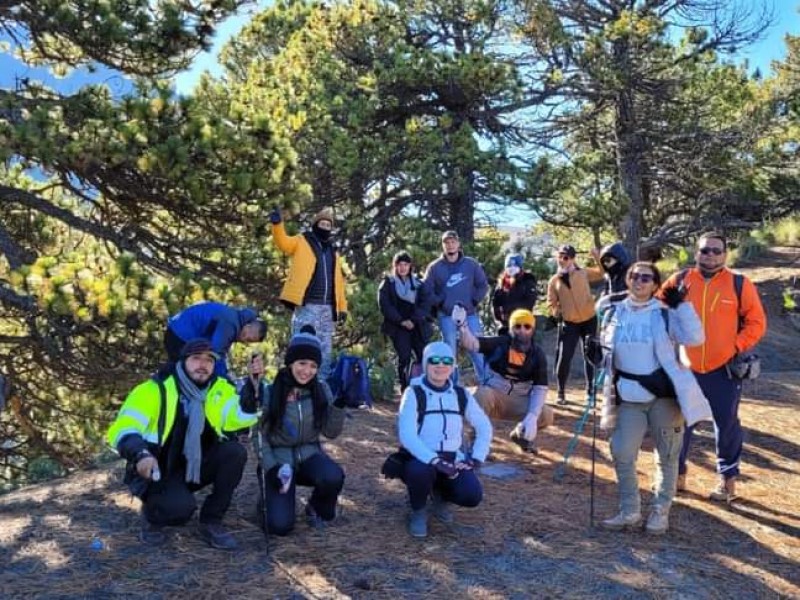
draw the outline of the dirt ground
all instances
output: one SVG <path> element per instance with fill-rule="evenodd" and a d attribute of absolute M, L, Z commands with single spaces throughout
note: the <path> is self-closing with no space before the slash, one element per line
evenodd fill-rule
<path fill-rule="evenodd" d="M 746 383 L 741 415 L 746 437 L 739 499 L 729 506 L 706 499 L 715 482 L 713 433 L 709 424 L 701 425 L 690 462 L 689 492 L 679 496 L 671 513 L 671 529 L 665 536 L 648 536 L 644 532 L 608 533 L 590 525 L 591 422 L 586 427 L 561 481 L 554 478 L 581 411 L 580 380 L 575 379 L 571 405 L 556 408 L 556 425 L 540 432 L 540 455 L 520 455 L 506 439 L 512 424 L 497 422 L 490 466 L 514 466 L 516 473 L 506 479 L 483 474 L 484 501 L 477 509 L 457 509 L 455 524 L 448 527 L 432 520 L 428 539 L 411 539 L 405 531 L 406 499 L 403 486 L 378 475 L 383 458 L 395 448 L 394 403 L 380 403 L 371 411 L 354 411 L 341 438 L 327 444 L 328 451 L 344 466 L 347 477 L 337 520 L 322 532 L 310 530 L 300 517 L 305 491 L 299 494 L 297 528 L 288 538 L 265 538 L 255 523 L 255 502 L 258 491 L 251 459 L 226 520 L 241 545 L 233 554 L 209 549 L 195 535 L 195 524 L 169 530 L 170 540 L 156 551 L 138 543 L 138 503 L 121 487 L 121 463 L 0 496 L 0 598 L 167 598 L 171 597 L 322 598 L 714 598 L 800 598 L 800 376 L 796 332 L 781 324 L 779 298 L 787 273 L 762 273 L 755 269 L 750 274 L 764 282 L 765 302 L 771 321 L 765 373 L 759 381 Z M 616 487 L 606 439 L 598 435 L 595 494 L 595 522 L 616 512 Z M 647 439 L 639 461 L 640 485 L 646 507 L 650 497 L 651 447 Z M 783 267 L 798 264 L 792 254 Z"/>

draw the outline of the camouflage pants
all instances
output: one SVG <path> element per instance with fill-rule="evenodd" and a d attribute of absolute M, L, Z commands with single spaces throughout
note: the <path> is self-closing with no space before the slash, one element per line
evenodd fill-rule
<path fill-rule="evenodd" d="M 292 334 L 298 334 L 303 325 L 310 324 L 315 328 L 317 336 L 320 340 L 322 348 L 322 363 L 319 370 L 319 378 L 326 380 L 330 374 L 332 355 L 332 343 L 335 326 L 333 319 L 332 307 L 328 305 L 309 304 L 295 308 L 292 319 Z"/>

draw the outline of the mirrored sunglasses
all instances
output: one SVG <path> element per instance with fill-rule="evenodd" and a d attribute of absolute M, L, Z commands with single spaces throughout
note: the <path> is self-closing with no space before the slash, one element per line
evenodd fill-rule
<path fill-rule="evenodd" d="M 451 357 L 447 357 L 433 356 L 428 358 L 428 363 L 434 365 L 439 365 L 452 366 L 454 363 L 454 359 Z"/>
<path fill-rule="evenodd" d="M 530 330 L 532 329 L 532 325 L 526 323 L 522 323 L 520 324 L 515 324 L 513 325 L 513 329 L 521 329 Z"/>
<path fill-rule="evenodd" d="M 722 248 L 714 247 L 703 247 L 699 249 L 700 254 L 707 255 L 712 254 L 718 256 L 726 252 Z"/>
<path fill-rule="evenodd" d="M 635 273 L 631 273 L 630 278 L 633 282 L 639 281 L 642 283 L 650 283 L 654 281 L 654 275 L 647 273 L 637 273 L 633 272 Z"/>

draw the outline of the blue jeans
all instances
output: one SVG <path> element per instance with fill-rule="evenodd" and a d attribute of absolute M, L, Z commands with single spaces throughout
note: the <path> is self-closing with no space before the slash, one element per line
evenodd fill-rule
<path fill-rule="evenodd" d="M 321 343 L 322 349 L 322 362 L 319 366 L 319 378 L 326 381 L 330 374 L 332 363 L 332 345 L 335 326 L 332 307 L 328 305 L 308 304 L 303 306 L 296 307 L 293 314 L 291 323 L 292 327 L 292 335 L 296 335 L 305 324 L 310 324 L 315 328 L 316 334 Z"/>
<path fill-rule="evenodd" d="M 457 328 L 451 316 L 440 315 L 438 321 L 441 332 L 443 341 L 449 345 L 453 350 L 455 356 L 458 356 L 457 341 Z M 484 381 L 485 375 L 485 361 L 483 355 L 478 352 L 469 351 L 468 353 L 471 359 L 475 373 L 475 379 L 478 386 Z M 482 325 L 478 314 L 467 315 L 467 325 L 470 331 L 476 336 L 482 335 Z M 458 383 L 458 370 L 456 367 L 453 372 L 453 383 Z"/>

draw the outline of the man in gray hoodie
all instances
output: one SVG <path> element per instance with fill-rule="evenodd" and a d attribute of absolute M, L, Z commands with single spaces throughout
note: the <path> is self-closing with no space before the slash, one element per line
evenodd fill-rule
<path fill-rule="evenodd" d="M 467 312 L 467 326 L 476 337 L 482 334 L 482 325 L 476 308 L 488 294 L 489 284 L 483 268 L 478 261 L 463 254 L 458 235 L 455 231 L 446 231 L 442 236 L 443 255 L 428 265 L 423 280 L 430 297 L 430 304 L 436 315 L 443 339 L 453 350 L 455 356 L 457 352 L 457 328 L 451 317 L 452 308 L 460 303 Z M 481 353 L 470 351 L 469 354 L 473 364 L 477 384 L 482 383 L 484 378 L 484 359 Z M 458 369 L 453 372 L 453 382 L 458 382 Z"/>

